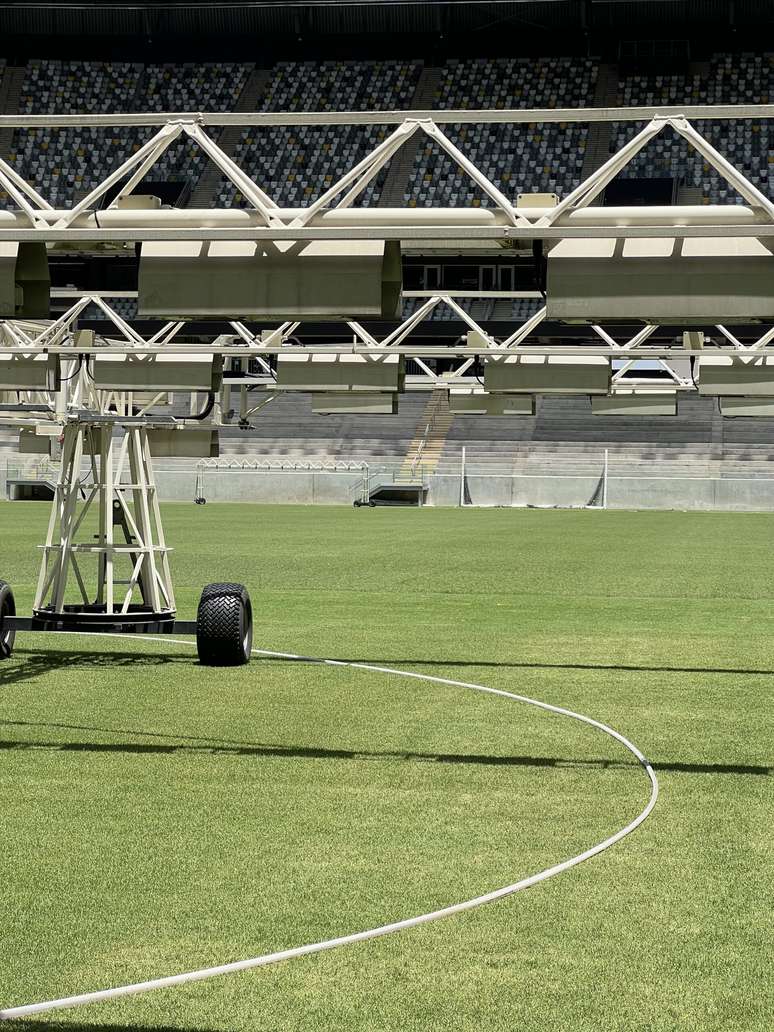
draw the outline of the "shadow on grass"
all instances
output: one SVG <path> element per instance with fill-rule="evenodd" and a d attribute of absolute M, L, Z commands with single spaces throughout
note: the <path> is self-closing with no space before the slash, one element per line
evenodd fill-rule
<path fill-rule="evenodd" d="M 55 650 L 47 651 L 23 649 L 15 649 L 11 660 L 0 661 L 0 689 L 4 686 L 43 676 L 51 672 L 86 666 L 90 668 L 100 667 L 111 668 L 161 667 L 184 662 L 198 664 L 195 651 L 175 653 L 156 651 L 149 653 L 141 653 L 120 651 L 68 650 Z"/>
<path fill-rule="evenodd" d="M 449 659 L 432 660 L 425 658 L 381 658 L 301 657 L 256 655 L 252 662 L 289 664 L 298 663 L 322 663 L 326 660 L 339 663 L 393 666 L 399 667 L 466 668 L 529 670 L 582 670 L 593 671 L 774 676 L 774 669 L 702 666 L 680 666 L 636 664 L 573 663 Z M 13 655 L 27 657 L 22 665 L 12 662 L 6 670 L 4 663 L 0 663 L 0 686 L 33 677 L 51 670 L 87 664 L 91 666 L 157 666 L 185 662 L 198 664 L 194 650 L 174 653 L 155 651 L 147 653 L 121 652 L 108 649 L 102 653 L 89 650 L 36 650 L 15 648 Z M 159 639 L 153 639 L 152 645 L 160 644 Z M 111 636 L 103 633 L 102 640 Z M 135 637 L 141 642 L 142 634 Z"/>
<path fill-rule="evenodd" d="M 250 742 L 201 736 L 63 723 L 14 720 L 0 720 L 0 726 L 90 732 L 120 736 L 172 740 L 168 742 L 114 742 L 25 740 L 0 740 L 0 750 L 47 749 L 68 752 L 145 754 L 172 754 L 183 752 L 206 755 L 343 760 L 393 760 L 497 766 L 560 768 L 632 769 L 637 763 L 599 759 L 573 759 L 554 757 L 360 750 Z M 102 666 L 108 668 L 171 665 L 197 660 L 191 653 L 137 653 L 117 652 L 16 650 L 29 658 L 4 670 L 0 664 L 0 687 L 67 667 Z M 348 659 L 336 662 L 430 666 L 470 666 L 519 668 L 579 669 L 755 674 L 768 674 L 774 671 L 701 668 L 682 668 L 535 663 L 508 663 L 453 661 Z M 653 763 L 657 770 L 684 773 L 751 775 L 770 776 L 774 768 L 765 765 L 679 762 Z M 282 657 L 258 657 L 263 662 L 297 663 L 322 660 Z"/>
<path fill-rule="evenodd" d="M 222 755 L 263 758 L 287 758 L 359 761 L 363 762 L 384 760 L 428 763 L 559 769 L 586 768 L 602 770 L 638 770 L 639 763 L 601 759 L 574 759 L 555 757 L 395 751 L 379 751 L 239 742 L 225 739 L 201 738 L 145 731 L 11 720 L 0 720 L 0 726 L 92 731 L 123 736 L 140 735 L 144 737 L 173 739 L 168 745 L 157 742 L 109 742 L 0 739 L 0 750 L 48 749 L 61 752 L 110 753 L 165 755 L 184 753 L 215 756 Z M 695 763 L 674 761 L 652 764 L 657 770 L 684 773 L 755 775 L 769 776 L 774 768 L 748 764 Z"/>
<path fill-rule="evenodd" d="M 72 1023 L 23 1020 L 19 1019 L 3 1023 L 3 1028 L 13 1032 L 216 1032 L 212 1030 L 184 1026 L 156 1025 L 150 1026 L 131 1024 L 84 1023 L 80 1022 Z"/>
<path fill-rule="evenodd" d="M 774 675 L 774 669 L 758 669 L 754 668 L 667 666 L 620 664 L 529 662 L 501 662 L 497 661 L 448 659 L 439 660 L 396 658 L 385 659 L 325 657 L 339 663 L 393 666 L 398 667 L 485 668 L 539 670 L 586 670 L 590 671 L 680 673 L 750 675 Z M 263 656 L 253 657 L 257 661 L 289 663 L 322 662 L 322 659 Z"/>

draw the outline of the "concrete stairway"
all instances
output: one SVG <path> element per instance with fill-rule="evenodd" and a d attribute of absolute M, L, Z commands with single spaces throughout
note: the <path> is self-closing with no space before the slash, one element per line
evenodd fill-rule
<path fill-rule="evenodd" d="M 404 460 L 426 401 L 426 395 L 410 393 L 401 396 L 399 414 L 386 416 L 316 415 L 311 412 L 310 395 L 287 393 L 280 395 L 251 419 L 252 427 L 243 431 L 233 424 L 221 430 L 221 455 L 225 458 L 250 457 L 272 462 L 291 463 L 365 462 L 376 468 L 383 464 L 395 469 Z M 257 393 L 250 400 L 256 404 L 262 399 Z M 238 400 L 234 396 L 231 403 L 236 406 Z"/>
<path fill-rule="evenodd" d="M 605 122 L 590 123 L 587 139 L 587 144 L 581 179 L 585 180 L 609 158 L 609 150 L 613 123 Z M 613 64 L 600 64 L 593 103 L 594 107 L 613 107 L 617 105 L 618 83 L 618 73 L 617 66 Z"/>
<path fill-rule="evenodd" d="M 26 70 L 26 66 L 6 66 L 4 74 L 0 83 L 0 112 L 4 114 L 15 114 L 19 112 L 19 107 L 21 92 Z M 5 159 L 11 151 L 14 131 L 12 128 L 2 128 L 0 132 L 0 156 Z"/>
<path fill-rule="evenodd" d="M 468 464 L 517 472 L 581 473 L 599 471 L 606 448 L 617 472 L 642 472 L 646 469 L 656 475 L 685 474 L 688 467 L 694 475 L 707 475 L 710 469 L 719 471 L 722 455 L 717 438 L 718 434 L 742 433 L 729 430 L 729 419 L 718 430 L 714 404 L 711 399 L 682 395 L 679 401 L 678 416 L 671 418 L 611 418 L 592 415 L 588 397 L 546 397 L 538 399 L 536 416 L 505 419 L 469 416 L 457 417 L 447 439 L 440 465 L 457 468 L 463 443 Z M 760 437 L 770 440 L 769 454 L 774 460 L 774 433 L 765 429 Z"/>
<path fill-rule="evenodd" d="M 438 466 L 453 419 L 449 410 L 448 393 L 445 389 L 437 389 L 432 392 L 423 411 L 412 440 L 396 477 L 396 483 L 412 482 L 432 474 Z"/>
<path fill-rule="evenodd" d="M 414 166 L 418 148 L 425 138 L 424 134 L 418 131 L 394 156 L 389 164 L 387 177 L 378 202 L 378 207 L 404 207 L 404 196 Z M 434 107 L 435 97 L 443 69 L 436 67 L 424 67 L 421 73 L 412 102 L 412 108 L 416 110 L 425 110 Z"/>
<path fill-rule="evenodd" d="M 258 110 L 258 104 L 264 93 L 271 76 L 271 69 L 256 68 L 249 75 L 235 108 L 235 112 L 253 112 Z M 223 173 L 211 162 L 201 176 L 191 196 L 189 208 L 208 208 L 214 205 L 217 190 L 223 178 Z M 215 140 L 228 156 L 232 158 L 243 128 L 237 126 L 229 126 L 224 129 Z"/>

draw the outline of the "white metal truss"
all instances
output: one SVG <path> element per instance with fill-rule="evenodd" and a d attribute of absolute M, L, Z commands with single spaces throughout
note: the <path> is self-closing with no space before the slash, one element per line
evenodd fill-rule
<path fill-rule="evenodd" d="M 93 607 L 106 614 L 128 614 L 132 605 L 140 605 L 155 613 L 174 613 L 175 605 L 166 544 L 160 515 L 146 426 L 123 427 L 122 436 L 114 436 L 112 423 L 70 421 L 64 429 L 62 459 L 50 517 L 33 608 L 35 612 L 58 615 L 66 612 L 68 604 L 81 610 Z M 89 578 L 82 564 L 96 558 L 96 591 L 91 596 L 86 588 Z M 77 591 L 75 604 L 67 600 L 71 574 Z M 90 474 L 82 478 L 82 461 L 89 462 Z M 78 541 L 79 534 L 87 536 L 87 542 Z"/>
<path fill-rule="evenodd" d="M 704 236 L 774 236 L 774 204 L 697 131 L 686 116 L 728 118 L 774 118 L 773 105 L 742 105 L 672 109 L 584 109 L 537 111 L 270 113 L 222 115 L 178 114 L 87 116 L 2 116 L 0 126 L 157 126 L 157 133 L 72 207 L 55 210 L 15 169 L 0 161 L 0 182 L 19 210 L 0 212 L 0 240 L 123 242 L 158 239 L 235 240 L 382 239 L 512 241 L 571 237 Z M 637 121 L 646 112 L 650 122 L 601 167 L 555 205 L 542 208 L 521 208 L 492 182 L 439 127 L 448 123 Z M 304 209 L 283 209 L 205 132 L 204 125 L 397 125 L 396 129 Z M 746 200 L 746 205 L 665 209 L 613 209 L 589 208 L 590 203 L 644 146 L 668 127 L 686 140 Z M 365 209 L 352 207 L 356 199 L 384 166 L 419 131 L 435 142 L 490 199 L 490 208 L 454 208 Z M 196 143 L 243 195 L 248 209 L 122 211 L 120 204 L 181 134 Z M 96 214 L 95 206 L 116 186 L 119 190 L 107 209 Z"/>
<path fill-rule="evenodd" d="M 686 117 L 774 118 L 774 104 L 663 109 L 586 109 L 526 111 L 365 112 L 28 116 L 1 116 L 0 126 L 155 126 L 157 133 L 70 209 L 55 209 L 7 163 L 0 162 L 0 182 L 20 210 L 0 212 L 0 239 L 119 243 L 148 239 L 226 239 L 263 240 L 365 237 L 417 241 L 451 237 L 480 242 L 577 236 L 774 236 L 774 205 L 694 128 Z M 450 123 L 491 123 L 637 121 L 647 117 L 649 123 L 592 175 L 554 206 L 519 209 L 439 128 Z M 572 354 L 581 346 L 586 354 L 613 354 L 637 350 L 638 356 L 658 358 L 676 385 L 691 386 L 668 363 L 681 349 L 647 342 L 656 328 L 644 326 L 629 340 L 619 345 L 601 326 L 591 328 L 604 345 L 537 346 L 527 340 L 546 317 L 543 307 L 504 339 L 497 339 L 464 310 L 454 295 L 441 293 L 423 299 L 416 311 L 380 339 L 354 319 L 345 324 L 352 338 L 335 349 L 377 355 L 391 350 L 414 356 L 429 387 L 468 374 L 477 356 L 528 345 L 536 353 Z M 281 209 L 260 184 L 255 182 L 205 133 L 205 126 L 240 125 L 392 125 L 395 130 L 323 192 L 308 208 Z M 169 322 L 147 339 L 116 313 L 100 295 L 79 297 L 68 311 L 52 322 L 13 320 L 0 323 L 0 351 L 55 352 L 72 358 L 66 368 L 67 386 L 53 408 L 59 418 L 83 403 L 102 413 L 132 411 L 130 399 L 93 392 L 88 379 L 88 354 L 104 346 L 150 354 L 160 348 L 183 354 L 191 347 L 175 343 L 185 322 Z M 646 143 L 670 127 L 693 146 L 741 196 L 747 205 L 617 209 L 589 205 Z M 493 202 L 489 208 L 354 209 L 358 194 L 417 131 L 434 140 Z M 179 210 L 175 209 L 123 210 L 121 204 L 174 141 L 184 136 L 196 143 L 244 196 L 248 209 Z M 299 344 L 294 336 L 299 324 L 291 321 L 255 336 L 242 322 L 233 321 L 234 336 L 205 345 L 210 352 L 254 358 L 266 378 L 271 376 L 270 354 Z M 440 305 L 448 306 L 470 331 L 459 345 L 450 348 L 412 342 L 412 334 Z M 95 304 L 116 329 L 91 346 L 78 344 L 73 329 L 88 304 Z M 457 355 L 462 361 L 450 377 L 435 374 L 424 358 Z M 628 359 L 614 377 L 614 384 L 630 380 L 636 359 Z M 731 352 L 745 346 L 722 324 L 718 329 Z M 108 208 L 97 212 L 95 206 L 115 187 L 118 191 Z M 774 340 L 774 329 L 748 347 L 764 349 Z M 154 402 L 143 401 L 142 411 L 151 411 Z"/>
<path fill-rule="evenodd" d="M 774 238 L 774 204 L 694 127 L 689 118 L 774 118 L 774 104 L 667 108 L 371 112 L 0 116 L 0 127 L 147 126 L 156 129 L 151 138 L 70 208 L 56 208 L 12 166 L 0 159 L 0 184 L 14 208 L 0 211 L 0 241 L 122 246 L 138 241 L 302 241 L 332 239 L 399 240 L 420 250 L 435 241 L 463 241 L 475 246 L 530 246 L 535 241 L 571 238 L 704 237 Z M 382 336 L 353 319 L 341 321 L 342 342 L 332 346 L 301 344 L 293 320 L 256 334 L 240 320 L 231 321 L 232 332 L 205 343 L 182 343 L 185 320 L 172 320 L 148 337 L 124 319 L 98 293 L 81 296 L 57 320 L 0 320 L 0 355 L 59 355 L 61 378 L 60 390 L 5 392 L 0 423 L 61 437 L 62 457 L 34 601 L 35 614 L 46 618 L 88 613 L 108 619 L 141 611 L 155 616 L 174 615 L 175 603 L 148 437 L 170 395 L 163 391 L 143 393 L 97 390 L 90 374 L 91 357 L 107 348 L 130 355 L 214 353 L 254 364 L 249 382 L 238 378 L 240 421 L 245 422 L 276 397 L 272 357 L 288 348 L 305 348 L 309 353 L 403 354 L 413 358 L 419 371 L 406 378 L 408 389 L 431 390 L 479 383 L 480 363 L 520 350 L 549 355 L 603 355 L 622 363 L 612 377 L 611 392 L 643 389 L 696 390 L 696 383 L 674 367 L 674 359 L 696 355 L 673 341 L 653 343 L 657 327 L 645 324 L 623 343 L 602 326 L 590 327 L 587 339 L 574 344 L 534 343 L 547 314 L 543 306 L 506 337 L 498 337 L 472 317 L 451 292 L 424 297 L 414 312 Z M 442 127 L 454 123 L 604 122 L 647 122 L 629 142 L 564 198 L 535 207 L 519 206 L 452 141 Z M 210 137 L 208 126 L 379 125 L 392 127 L 383 140 L 328 186 L 307 208 L 284 208 Z M 642 148 L 668 128 L 680 135 L 739 194 L 744 205 L 605 208 L 591 204 Z M 417 133 L 431 139 L 487 197 L 489 206 L 461 208 L 361 208 L 355 202 L 377 175 Z M 245 199 L 245 209 L 128 208 L 125 202 L 174 142 L 184 139 L 196 144 Z M 416 341 L 415 334 L 440 306 L 446 306 L 468 331 L 450 346 Z M 718 338 L 704 342 L 715 355 L 765 350 L 774 344 L 774 326 L 747 346 L 721 324 Z M 94 339 L 79 332 L 79 321 L 92 303 L 112 326 Z M 655 358 L 670 379 L 644 383 L 637 365 L 642 358 Z M 218 426 L 230 401 L 230 382 L 212 409 L 209 424 Z M 430 359 L 454 359 L 451 370 L 437 372 Z M 98 208 L 112 192 L 114 197 L 105 209 Z M 250 388 L 257 390 L 259 400 L 253 405 Z"/>
<path fill-rule="evenodd" d="M 696 354 L 671 341 L 659 345 L 648 342 L 659 326 L 644 324 L 632 337 L 622 343 L 615 340 L 603 326 L 591 325 L 588 330 L 604 343 L 601 347 L 587 341 L 574 345 L 537 345 L 527 340 L 546 318 L 546 308 L 541 307 L 508 336 L 499 339 L 478 322 L 450 295 L 438 294 L 423 301 L 417 310 L 380 338 L 353 319 L 331 323 L 331 335 L 348 328 L 350 340 L 333 345 L 316 345 L 301 342 L 297 335 L 301 323 L 287 321 L 272 329 L 253 332 L 241 321 L 230 322 L 235 334 L 221 334 L 209 343 L 179 343 L 176 339 L 188 326 L 184 320 L 168 322 L 152 335 L 145 337 L 121 318 L 101 296 L 89 295 L 78 299 L 73 306 L 54 321 L 0 320 L 0 354 L 52 353 L 74 358 L 102 352 L 106 347 L 131 354 L 181 353 L 201 352 L 256 360 L 265 372 L 270 372 L 267 357 L 290 348 L 302 348 L 310 353 L 370 353 L 375 355 L 392 351 L 424 357 L 481 356 L 525 346 L 534 354 L 574 353 L 581 349 L 584 354 L 622 357 L 636 349 L 638 357 L 665 358 Z M 471 331 L 463 343 L 448 345 L 411 345 L 405 343 L 436 309 L 446 305 Z M 117 329 L 115 335 L 101 331 L 92 344 L 80 343 L 75 326 L 76 321 L 90 302 L 97 304 L 105 317 Z M 714 347 L 711 339 L 706 342 L 714 353 L 734 353 L 741 349 L 765 349 L 774 342 L 774 328 L 768 329 L 752 344 L 744 346 L 726 326 L 718 325 L 719 334 L 731 343 Z"/>

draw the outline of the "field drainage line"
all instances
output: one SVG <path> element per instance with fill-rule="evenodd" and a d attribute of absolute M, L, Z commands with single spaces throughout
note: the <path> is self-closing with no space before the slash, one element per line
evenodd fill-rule
<path fill-rule="evenodd" d="M 558 875 L 607 850 L 638 828 L 648 817 L 656 804 L 659 788 L 654 770 L 639 748 L 618 731 L 600 721 L 568 709 L 514 693 L 473 683 L 367 663 L 318 658 L 254 648 L 253 654 L 274 658 L 339 667 L 346 667 L 475 691 L 508 699 L 581 722 L 602 732 L 621 744 L 638 760 L 650 783 L 649 799 L 638 815 L 614 834 L 574 856 L 509 885 L 452 905 L 370 929 L 242 960 L 131 984 L 0 1010 L 0 1020 L 11 1020 L 58 1009 L 69 1008 L 170 987 L 261 967 L 392 934 L 471 910 L 531 887 Z M 144 640 L 190 645 L 191 641 L 147 636 Z"/>

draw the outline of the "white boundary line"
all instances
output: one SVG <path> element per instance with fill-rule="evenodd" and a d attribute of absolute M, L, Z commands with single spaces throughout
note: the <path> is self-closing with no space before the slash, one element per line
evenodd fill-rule
<path fill-rule="evenodd" d="M 516 701 L 587 724 L 611 737 L 624 746 L 639 762 L 650 782 L 650 794 L 646 805 L 635 818 L 614 834 L 574 856 L 507 886 L 446 907 L 366 930 L 225 964 L 52 1000 L 13 1007 L 0 1011 L 0 1022 L 50 1011 L 100 1002 L 252 969 L 388 935 L 480 907 L 530 887 L 562 873 L 597 855 L 620 841 L 641 825 L 651 813 L 657 801 L 659 788 L 654 770 L 641 751 L 621 733 L 600 721 L 568 709 L 503 690 L 437 676 L 365 663 L 316 658 L 254 648 L 253 653 L 263 656 L 340 667 L 347 667 L 471 690 Z M 186 640 L 153 637 L 146 640 L 188 645 L 193 644 Z"/>

